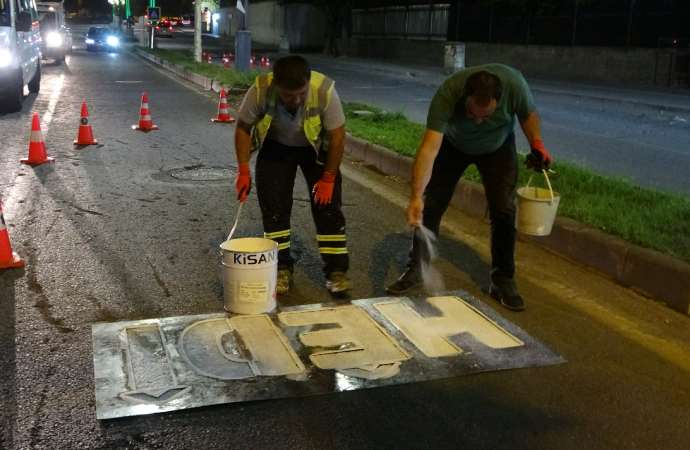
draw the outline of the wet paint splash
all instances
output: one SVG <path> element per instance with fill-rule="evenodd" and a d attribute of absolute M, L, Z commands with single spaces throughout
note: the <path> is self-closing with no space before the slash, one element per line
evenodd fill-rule
<path fill-rule="evenodd" d="M 438 256 L 437 245 L 437 238 L 433 232 L 421 224 L 415 231 L 423 248 L 419 250 L 428 257 L 422 258 L 421 265 L 421 275 L 425 290 L 432 294 L 436 294 L 445 291 L 445 284 L 442 275 L 438 269 L 434 266 L 434 262 Z"/>

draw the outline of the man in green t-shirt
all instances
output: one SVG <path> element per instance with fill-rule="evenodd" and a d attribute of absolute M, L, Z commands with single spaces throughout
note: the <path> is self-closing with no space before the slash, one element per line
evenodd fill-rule
<path fill-rule="evenodd" d="M 416 229 L 407 269 L 398 280 L 386 289 L 390 294 L 399 295 L 421 284 L 421 265 L 429 260 L 418 232 L 420 224 L 438 235 L 442 215 L 446 210 L 459 179 L 470 164 L 475 164 L 481 176 L 489 209 L 491 224 L 491 253 L 492 257 L 490 295 L 511 310 L 519 311 L 524 309 L 524 301 L 518 292 L 514 279 L 514 251 L 516 238 L 514 201 L 518 171 L 514 132 L 516 117 L 531 147 L 531 152 L 526 161 L 526 166 L 539 171 L 548 168 L 552 160 L 541 139 L 540 122 L 529 87 L 519 71 L 501 64 L 488 64 L 459 71 L 446 79 L 437 91 L 430 105 L 427 121 L 427 128 L 417 151 L 413 167 L 411 195 L 406 213 L 408 223 Z"/>

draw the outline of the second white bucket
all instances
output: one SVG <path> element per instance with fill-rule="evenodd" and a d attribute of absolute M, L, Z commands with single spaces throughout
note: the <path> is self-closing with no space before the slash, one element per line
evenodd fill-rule
<path fill-rule="evenodd" d="M 542 171 L 549 189 L 534 187 L 530 187 L 532 177 L 529 178 L 527 186 L 517 189 L 517 204 L 516 227 L 520 233 L 536 236 L 546 236 L 550 234 L 555 220 L 560 200 L 559 194 L 553 191 L 546 171 Z"/>
<path fill-rule="evenodd" d="M 228 312 L 240 314 L 259 314 L 273 311 L 276 306 L 276 292 L 278 249 L 277 243 L 269 239 L 261 238 L 240 238 L 224 241 L 220 246 L 222 257 L 221 264 L 223 269 L 224 309 Z"/>

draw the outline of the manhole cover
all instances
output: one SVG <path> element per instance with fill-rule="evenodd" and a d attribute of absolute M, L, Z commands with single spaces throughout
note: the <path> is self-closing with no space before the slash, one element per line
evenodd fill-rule
<path fill-rule="evenodd" d="M 197 181 L 201 182 L 208 181 L 221 181 L 230 179 L 234 173 L 234 169 L 226 167 L 190 166 L 186 167 L 169 170 L 169 175 L 176 179 L 188 181 Z"/>

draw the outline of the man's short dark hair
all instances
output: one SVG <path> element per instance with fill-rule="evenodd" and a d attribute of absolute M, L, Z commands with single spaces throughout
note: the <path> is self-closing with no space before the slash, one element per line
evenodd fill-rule
<path fill-rule="evenodd" d="M 502 87 L 500 79 L 495 75 L 486 71 L 479 71 L 472 74 L 467 78 L 464 89 L 464 95 L 468 97 L 472 96 L 477 105 L 484 106 L 490 103 L 491 99 L 495 99 L 498 103 L 502 94 Z"/>
<path fill-rule="evenodd" d="M 290 55 L 285 57 L 278 59 L 274 65 L 273 72 L 274 81 L 277 86 L 289 90 L 296 90 L 302 88 L 309 82 L 311 75 L 311 70 L 308 61 L 299 55 Z"/>

